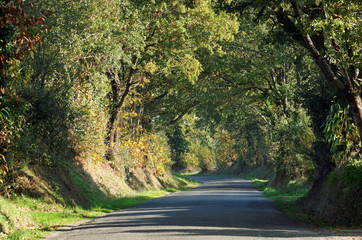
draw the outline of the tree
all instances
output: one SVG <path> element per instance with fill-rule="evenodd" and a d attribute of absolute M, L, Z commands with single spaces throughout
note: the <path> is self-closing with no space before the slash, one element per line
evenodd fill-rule
<path fill-rule="evenodd" d="M 183 169 L 182 162 L 183 155 L 188 151 L 189 145 L 190 143 L 186 140 L 184 135 L 180 127 L 176 125 L 169 129 L 168 133 L 167 134 L 169 145 L 171 149 L 171 158 L 173 162 L 173 167 L 172 165 L 173 170 L 177 170 L 178 171 Z"/>
<path fill-rule="evenodd" d="M 23 157 L 39 163 L 54 166 L 68 164 L 70 159 L 74 158 L 75 152 L 78 157 L 93 156 L 98 159 L 104 154 L 103 142 L 106 134 L 103 128 L 107 118 L 107 101 L 106 97 L 109 89 L 104 72 L 106 68 L 116 63 L 120 56 L 116 54 L 118 43 L 109 37 L 119 19 L 115 12 L 117 1 L 102 2 L 90 0 L 80 2 L 47 0 L 34 2 L 34 9 L 53 12 L 46 20 L 50 30 L 43 35 L 43 44 L 36 46 L 37 50 L 33 57 L 26 59 L 25 64 L 21 65 L 22 73 L 30 76 L 27 85 L 20 89 L 23 97 L 29 104 L 26 115 L 27 125 L 24 129 L 23 146 L 31 146 L 30 151 Z M 27 152 L 22 149 L 18 152 Z"/>
<path fill-rule="evenodd" d="M 216 14 L 211 6 L 212 1 L 199 1 L 192 4 L 182 2 L 149 1 L 136 1 L 120 4 L 120 10 L 123 21 L 120 25 L 114 37 L 118 39 L 122 49 L 119 68 L 109 68 L 108 75 L 111 85 L 111 116 L 109 124 L 109 142 L 110 154 L 114 155 L 114 148 L 118 141 L 118 126 L 120 122 L 121 114 L 125 101 L 129 94 L 139 86 L 145 85 L 152 81 L 159 86 L 166 81 L 176 85 L 173 81 L 184 81 L 195 82 L 202 68 L 195 55 L 196 50 L 200 48 L 213 49 L 218 40 L 230 40 L 237 29 L 237 25 L 232 16 L 222 13 Z M 166 87 L 161 93 L 169 91 Z"/>
<path fill-rule="evenodd" d="M 42 34 L 47 28 L 45 24 L 45 19 L 49 16 L 49 12 L 34 9 L 33 1 L 24 2 L 19 0 L 11 1 L 0 1 L 0 163 L 1 167 L 0 172 L 1 177 L 6 177 L 7 172 L 11 170 L 12 160 L 4 158 L 14 146 L 14 141 L 20 133 L 24 125 L 24 116 L 28 105 L 19 93 L 19 88 L 28 80 L 20 71 L 20 63 L 29 55 L 34 54 L 37 44 L 41 42 Z M 3 179 L 0 179 L 0 183 L 3 183 Z"/>
<path fill-rule="evenodd" d="M 226 4 L 224 0 L 218 2 L 231 11 L 237 11 L 243 13 L 247 8 L 260 9 L 255 14 L 255 20 L 257 21 L 266 16 L 269 17 L 279 24 L 282 29 L 296 42 L 305 48 L 318 66 L 327 81 L 336 87 L 350 106 L 353 117 L 360 134 L 360 139 L 362 139 L 362 107 L 361 90 L 362 74 L 360 70 L 361 66 L 361 39 L 360 34 L 362 30 L 361 24 L 360 3 L 353 1 L 338 1 L 334 0 L 320 1 L 301 1 L 291 0 L 287 1 L 268 2 L 262 1 L 235 1 Z"/>

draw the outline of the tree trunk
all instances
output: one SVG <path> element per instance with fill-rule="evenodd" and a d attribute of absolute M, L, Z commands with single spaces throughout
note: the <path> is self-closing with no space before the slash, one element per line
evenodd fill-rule
<path fill-rule="evenodd" d="M 108 137 L 108 151 L 107 158 L 110 159 L 114 159 L 115 157 L 115 152 L 118 142 L 118 129 L 120 122 L 121 118 L 121 114 L 122 108 L 126 99 L 129 94 L 132 84 L 130 83 L 131 81 L 131 77 L 130 79 L 126 85 L 126 87 L 118 103 L 114 108 L 109 122 Z"/>
<path fill-rule="evenodd" d="M 347 70 L 342 67 L 342 69 L 338 69 L 338 67 L 330 62 L 325 54 L 322 54 L 325 48 L 325 43 L 323 42 L 321 47 L 313 38 L 314 37 L 307 34 L 303 34 L 301 38 L 301 33 L 293 24 L 289 27 L 292 29 L 286 29 L 284 26 L 284 30 L 293 37 L 293 32 L 297 32 L 299 37 L 297 41 L 308 50 L 311 56 L 315 61 L 318 66 L 327 80 L 331 82 L 339 91 L 339 92 L 343 93 L 351 108 L 355 123 L 357 127 L 359 132 L 360 139 L 362 142 L 362 107 L 361 90 L 361 86 L 357 86 L 353 81 L 358 79 L 358 72 L 353 66 L 349 66 L 356 70 L 351 75 L 348 70 Z M 281 11 L 276 12 L 279 22 L 283 25 L 287 23 L 290 24 L 292 23 L 284 11 Z M 290 0 L 292 6 L 295 14 L 297 18 L 301 19 L 302 12 L 296 0 Z M 340 79 L 336 76 L 341 72 L 343 72 L 343 79 Z M 335 47 L 335 51 L 339 52 L 338 47 Z M 331 42 L 334 44 L 336 42 Z M 295 40 L 295 34 L 294 37 Z"/>
<path fill-rule="evenodd" d="M 319 52 L 314 45 L 311 37 L 307 34 L 305 37 L 306 44 L 311 56 L 312 56 L 317 64 L 321 70 L 326 79 L 332 83 L 339 91 L 343 93 L 345 97 L 351 108 L 355 123 L 357 127 L 359 132 L 360 139 L 362 142 L 362 107 L 361 90 L 360 86 L 354 85 L 353 81 L 353 77 L 349 76 L 348 72 L 344 70 L 344 78 L 342 83 L 338 78 L 336 74 L 331 63 L 323 56 Z"/>
<path fill-rule="evenodd" d="M 358 129 L 361 142 L 362 140 L 362 101 L 361 96 L 359 92 L 355 93 L 347 92 L 345 94 L 351 109 L 356 126 Z"/>
<path fill-rule="evenodd" d="M 116 109 L 114 113 L 112 115 L 110 121 L 109 128 L 108 133 L 109 131 L 108 144 L 109 151 L 108 156 L 108 158 L 113 159 L 115 155 L 115 150 L 117 142 L 118 136 L 117 132 L 118 133 L 117 129 L 119 125 L 121 113 L 121 109 Z"/>

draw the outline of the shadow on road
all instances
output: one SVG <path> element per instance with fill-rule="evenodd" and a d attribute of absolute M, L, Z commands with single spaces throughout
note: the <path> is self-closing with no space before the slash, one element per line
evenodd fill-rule
<path fill-rule="evenodd" d="M 199 236 L 226 236 L 288 238 L 316 238 L 320 237 L 316 232 L 311 230 L 305 225 L 288 218 L 278 211 L 271 202 L 255 189 L 250 181 L 243 179 L 217 178 L 202 179 L 204 184 L 197 188 L 182 192 L 173 193 L 162 198 L 149 201 L 134 207 L 115 212 L 69 230 L 63 231 L 73 231 L 76 235 L 89 234 L 100 237 L 106 234 L 135 234 L 167 237 L 178 236 L 188 236 L 195 239 Z"/>

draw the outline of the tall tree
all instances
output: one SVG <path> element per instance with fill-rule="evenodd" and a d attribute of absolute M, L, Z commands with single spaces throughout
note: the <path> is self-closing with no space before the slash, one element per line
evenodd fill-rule
<path fill-rule="evenodd" d="M 361 2 L 348 0 L 343 2 L 335 0 L 313 1 L 299 1 L 295 0 L 273 1 L 223 1 L 219 1 L 223 6 L 232 11 L 244 12 L 249 8 L 254 9 L 254 20 L 257 21 L 268 16 L 280 25 L 281 28 L 296 42 L 305 48 L 318 66 L 327 81 L 338 89 L 350 106 L 354 118 L 354 122 L 358 129 L 362 140 L 362 103 L 361 94 L 362 72 L 360 71 L 361 65 L 361 54 L 362 48 L 361 41 Z"/>
<path fill-rule="evenodd" d="M 109 124 L 109 147 L 112 156 L 118 140 L 118 128 L 124 103 L 130 92 L 138 86 L 146 84 L 151 80 L 156 81 L 162 80 L 171 81 L 195 81 L 203 68 L 195 56 L 196 50 L 200 48 L 213 49 L 218 40 L 229 40 L 236 31 L 238 25 L 231 15 L 223 13 L 215 13 L 212 7 L 212 1 L 198 1 L 192 4 L 181 1 L 131 1 L 127 3 L 120 3 L 120 14 L 123 21 L 116 32 L 115 37 L 119 39 L 122 54 L 119 60 L 120 64 L 119 68 L 110 68 L 108 74 L 111 84 L 111 116 Z"/>
<path fill-rule="evenodd" d="M 28 79 L 20 72 L 20 63 L 29 55 L 34 54 L 37 44 L 42 42 L 41 39 L 43 31 L 45 28 L 45 19 L 49 16 L 49 12 L 42 11 L 38 9 L 34 9 L 33 1 L 24 2 L 19 0 L 11 1 L 0 1 L 0 166 L 1 164 L 0 174 L 9 171 L 7 167 L 10 163 L 6 161 L 5 157 L 12 147 L 14 147 L 14 140 L 21 130 L 24 122 L 24 115 L 28 106 L 19 93 L 19 87 L 25 84 Z"/>

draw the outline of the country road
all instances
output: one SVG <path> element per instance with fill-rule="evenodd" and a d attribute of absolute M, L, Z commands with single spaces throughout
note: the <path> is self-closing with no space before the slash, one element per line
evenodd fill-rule
<path fill-rule="evenodd" d="M 272 203 L 256 190 L 249 180 L 238 178 L 214 177 L 192 177 L 202 184 L 198 188 L 186 191 L 173 193 L 161 198 L 156 199 L 91 220 L 75 226 L 64 228 L 48 236 L 47 240 L 55 239 L 90 240 L 109 240 L 113 239 L 132 240 L 145 239 L 149 240 L 168 239 L 203 239 L 207 240 L 222 239 L 316 239 L 360 239 L 360 236 L 350 237 L 333 236 L 333 234 L 320 233 L 301 223 L 290 219 L 277 210 Z"/>

